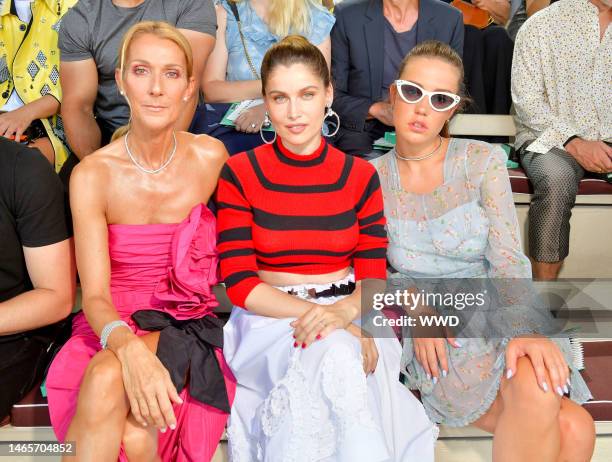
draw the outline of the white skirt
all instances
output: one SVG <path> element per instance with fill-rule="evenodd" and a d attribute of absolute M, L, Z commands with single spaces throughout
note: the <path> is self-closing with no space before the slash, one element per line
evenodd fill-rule
<path fill-rule="evenodd" d="M 397 461 L 424 462 L 433 461 L 437 428 L 428 418 L 421 403 L 399 382 L 401 347 L 395 337 L 374 339 L 379 355 L 375 372 L 366 377 L 363 370 L 360 340 L 344 330 L 337 330 L 324 339 L 316 341 L 305 349 L 294 347 L 293 328 L 289 325 L 295 318 L 276 319 L 257 315 L 235 306 L 224 329 L 224 356 L 237 380 L 237 388 L 228 427 L 229 454 L 231 462 L 378 462 Z M 326 290 L 331 284 L 308 284 L 279 288 L 286 291 L 299 288 Z M 315 303 L 331 305 L 341 297 L 318 298 Z M 351 276 L 334 284 L 347 283 Z"/>

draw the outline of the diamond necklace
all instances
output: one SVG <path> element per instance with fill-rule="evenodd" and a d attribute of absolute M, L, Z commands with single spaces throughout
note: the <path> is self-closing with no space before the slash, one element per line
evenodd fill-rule
<path fill-rule="evenodd" d="M 177 144 L 176 137 L 174 131 L 172 132 L 173 138 L 173 147 L 171 152 L 167 159 L 159 168 L 155 169 L 148 169 L 139 164 L 132 153 L 129 147 L 128 142 L 129 130 L 124 137 L 124 144 L 129 157 L 136 167 L 143 172 L 149 174 L 156 174 L 160 172 L 168 166 L 171 162 L 176 152 Z"/>
<path fill-rule="evenodd" d="M 443 137 L 439 136 L 439 142 L 437 146 L 434 150 L 427 154 L 422 156 L 416 157 L 405 157 L 399 154 L 396 147 L 395 152 L 396 157 L 402 160 L 409 161 L 419 161 L 427 159 L 431 157 L 440 149 L 442 142 L 442 138 Z"/>

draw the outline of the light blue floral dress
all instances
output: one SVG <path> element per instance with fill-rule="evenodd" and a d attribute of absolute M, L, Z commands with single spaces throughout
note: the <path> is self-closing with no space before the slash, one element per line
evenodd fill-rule
<path fill-rule="evenodd" d="M 527 281 L 531 278 L 530 262 L 521 250 L 519 227 L 505 164 L 506 157 L 502 149 L 483 142 L 464 139 L 451 139 L 444 162 L 444 182 L 428 195 L 406 192 L 401 186 L 396 155 L 394 150 L 372 161 L 379 173 L 384 199 L 389 241 L 388 262 L 398 272 L 390 275 L 391 280 L 416 280 L 424 278 L 506 278 Z M 415 358 L 410 332 L 404 332 L 404 345 L 401 370 L 407 387 L 420 390 L 423 403 L 429 416 L 434 422 L 454 426 L 465 426 L 475 421 L 487 411 L 496 397 L 505 367 L 505 348 L 509 338 L 461 338 L 462 348 L 447 347 L 449 362 L 448 375 L 440 379 L 435 385 Z M 585 383 L 573 363 L 569 339 L 555 339 L 571 369 L 571 399 L 579 403 L 587 401 L 591 396 Z M 527 329 L 516 328 L 516 334 L 530 331 Z"/>
<path fill-rule="evenodd" d="M 236 3 L 248 52 L 255 69 L 259 72 L 264 55 L 271 46 L 282 39 L 269 31 L 267 24 L 260 18 L 250 5 L 250 1 L 246 0 Z M 228 54 L 226 80 L 230 81 L 249 80 L 256 80 L 246 58 L 235 18 L 228 4 L 228 0 L 221 0 L 220 4 L 227 10 L 226 43 Z M 313 4 L 310 10 L 310 26 L 308 31 L 290 31 L 304 36 L 315 45 L 320 45 L 329 35 L 335 20 L 334 16 L 322 6 L 318 7 Z"/>

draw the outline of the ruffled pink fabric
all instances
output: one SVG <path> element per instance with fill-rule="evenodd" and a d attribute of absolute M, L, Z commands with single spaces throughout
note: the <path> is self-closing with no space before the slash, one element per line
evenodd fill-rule
<path fill-rule="evenodd" d="M 211 312 L 218 304 L 210 286 L 217 282 L 216 221 L 214 215 L 202 203 L 193 208 L 188 217 L 180 223 L 135 225 L 116 224 L 108 226 L 109 253 L 111 268 L 111 292 L 113 303 L 121 318 L 129 324 L 138 336 L 149 333 L 138 328 L 130 316 L 134 311 L 152 309 L 166 311 L 177 319 L 192 319 L 215 314 Z M 72 335 L 52 363 L 47 379 L 47 386 L 50 416 L 54 431 L 59 440 L 63 441 L 76 409 L 80 384 L 90 360 L 100 349 L 99 340 L 81 311 L 74 319 Z M 229 414 L 202 403 L 191 397 L 187 386 L 179 394 L 185 403 L 172 406 L 178 421 L 176 430 L 158 434 L 158 452 L 163 462 L 186 462 L 211 460 L 223 432 Z M 215 350 L 225 380 L 229 402 L 233 401 L 236 383 L 220 349 Z M 128 462 L 122 449 L 119 461 Z"/>
<path fill-rule="evenodd" d="M 152 296 L 163 305 L 163 309 L 178 320 L 193 318 L 196 312 L 198 317 L 211 313 L 218 303 L 210 288 L 217 283 L 218 254 L 215 246 L 216 238 L 215 218 L 208 208 L 200 204 L 193 209 L 188 218 L 176 227 L 171 246 L 171 263 L 167 270 L 166 276 L 159 280 Z"/>

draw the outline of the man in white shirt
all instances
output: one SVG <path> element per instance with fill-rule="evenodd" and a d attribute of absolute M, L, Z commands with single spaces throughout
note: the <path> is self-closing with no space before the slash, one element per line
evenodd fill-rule
<path fill-rule="evenodd" d="M 516 39 L 512 71 L 512 96 L 516 112 L 517 135 L 515 144 L 523 166 L 534 188 L 529 214 L 529 245 L 535 279 L 556 279 L 562 264 L 569 252 L 569 222 L 580 180 L 587 172 L 606 173 L 612 171 L 612 80 L 612 0 L 561 0 L 531 17 L 521 28 Z"/>

